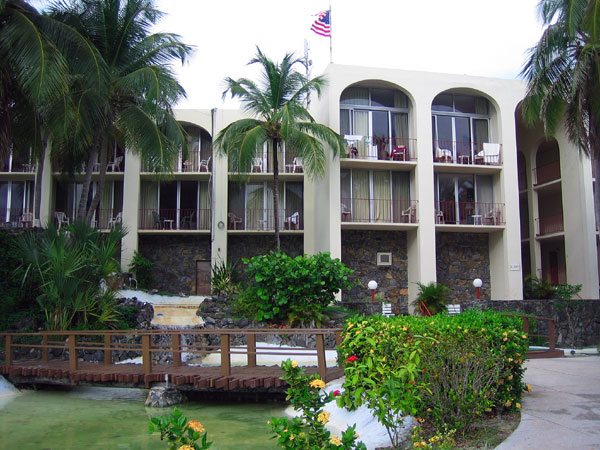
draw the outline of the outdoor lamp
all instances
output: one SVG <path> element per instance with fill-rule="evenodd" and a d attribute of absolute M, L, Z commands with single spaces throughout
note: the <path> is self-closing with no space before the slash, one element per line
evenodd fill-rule
<path fill-rule="evenodd" d="M 372 302 L 375 302 L 375 290 L 377 289 L 378 285 L 378 283 L 374 280 L 372 280 L 368 282 L 367 286 L 371 291 Z"/>
<path fill-rule="evenodd" d="M 477 278 L 473 280 L 473 285 L 476 289 L 476 293 L 477 299 L 480 299 L 480 289 L 483 283 L 481 279 L 479 278 Z"/>

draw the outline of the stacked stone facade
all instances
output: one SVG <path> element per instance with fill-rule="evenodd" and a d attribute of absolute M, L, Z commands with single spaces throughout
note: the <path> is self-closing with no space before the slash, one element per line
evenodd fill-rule
<path fill-rule="evenodd" d="M 234 263 L 241 262 L 241 258 L 248 258 L 269 253 L 269 251 L 276 250 L 275 238 L 272 233 L 267 235 L 232 235 L 228 236 L 228 248 L 227 253 L 229 262 Z M 303 247 L 303 236 L 299 235 L 280 235 L 281 251 L 292 257 L 295 257 L 304 254 Z"/>
<path fill-rule="evenodd" d="M 456 303 L 460 303 L 466 299 L 475 298 L 475 289 L 472 283 L 475 278 L 479 278 L 484 282 L 480 292 L 482 299 L 490 298 L 490 268 L 488 235 L 484 233 L 436 233 L 436 244 L 437 266 L 436 270 L 437 282 L 448 286 L 451 290 L 450 297 Z"/>
<path fill-rule="evenodd" d="M 196 279 L 196 260 L 211 260 L 210 235 L 184 235 L 178 236 L 156 235 L 141 235 L 139 241 L 139 253 L 154 263 L 154 270 L 155 288 L 161 291 L 176 294 L 183 293 L 189 295 L 195 293 Z"/>
<path fill-rule="evenodd" d="M 344 301 L 349 301 L 363 299 L 370 296 L 370 292 L 366 286 L 370 280 L 376 280 L 379 286 L 375 295 L 382 297 L 384 301 L 400 304 L 400 311 L 408 312 L 407 236 L 405 231 L 373 231 L 343 230 L 341 234 L 342 262 L 348 267 L 355 271 L 352 278 L 360 284 L 342 295 Z M 377 265 L 377 252 L 392 252 L 392 265 L 382 266 Z"/>

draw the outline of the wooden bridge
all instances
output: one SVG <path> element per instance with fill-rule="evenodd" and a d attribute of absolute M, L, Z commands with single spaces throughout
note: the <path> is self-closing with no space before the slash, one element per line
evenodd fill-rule
<path fill-rule="evenodd" d="M 1 333 L 0 340 L 4 345 L 5 353 L 4 364 L 0 366 L 0 373 L 15 383 L 26 384 L 90 384 L 148 387 L 154 382 L 163 382 L 168 376 L 168 381 L 186 390 L 268 390 L 283 391 L 288 385 L 280 379 L 282 372 L 279 366 L 257 366 L 257 355 L 276 355 L 283 360 L 306 356 L 316 357 L 316 365 L 305 369 L 309 373 L 318 372 L 321 378 L 327 381 L 343 376 L 343 369 L 339 367 L 327 367 L 325 350 L 336 348 L 325 346 L 326 338 L 337 345 L 341 342 L 340 329 L 187 329 L 183 330 L 157 330 L 47 331 L 36 333 Z M 303 335 L 307 338 L 314 336 L 315 347 L 284 346 L 276 348 L 265 346 L 259 340 L 266 335 L 279 335 L 284 339 L 296 335 Z M 193 355 L 219 354 L 220 366 L 189 365 L 183 361 L 182 353 Z M 134 352 L 141 357 L 141 364 L 117 361 L 122 352 Z M 96 362 L 83 362 L 83 355 L 103 353 L 103 360 Z M 246 365 L 232 366 L 231 355 L 245 355 Z M 170 355 L 173 362 L 158 364 L 154 361 L 165 355 Z M 214 342 L 218 340 L 219 345 L 210 345 L 210 336 Z"/>

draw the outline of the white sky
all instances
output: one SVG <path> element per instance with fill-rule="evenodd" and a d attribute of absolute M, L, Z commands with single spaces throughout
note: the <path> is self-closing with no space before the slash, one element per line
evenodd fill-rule
<path fill-rule="evenodd" d="M 333 63 L 510 78 L 517 78 L 525 59 L 526 50 L 538 42 L 542 29 L 537 17 L 537 0 L 332 0 Z M 315 14 L 328 8 L 329 1 L 323 0 L 156 0 L 156 7 L 167 14 L 156 30 L 180 34 L 184 42 L 195 46 L 195 53 L 189 62 L 177 69 L 178 76 L 189 97 L 177 106 L 183 108 L 238 107 L 233 101 L 222 102 L 223 80 L 226 76 L 256 78 L 256 71 L 246 65 L 255 52 L 257 44 L 270 59 L 280 60 L 286 52 L 295 52 L 299 56 L 303 55 L 304 39 L 308 39 L 313 67 L 312 76 L 320 74 L 329 62 L 329 39 L 309 31 Z M 33 4 L 45 4 L 45 0 L 33 0 Z"/>

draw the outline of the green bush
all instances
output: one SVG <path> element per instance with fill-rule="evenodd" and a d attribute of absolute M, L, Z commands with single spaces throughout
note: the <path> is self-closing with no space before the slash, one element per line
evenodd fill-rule
<path fill-rule="evenodd" d="M 212 293 L 213 295 L 230 297 L 238 293 L 241 289 L 241 285 L 240 274 L 236 267 L 237 264 L 227 263 L 222 261 L 212 266 L 212 274 L 211 281 Z"/>
<path fill-rule="evenodd" d="M 154 277 L 153 275 L 154 263 L 143 256 L 136 251 L 130 264 L 129 269 L 130 271 L 135 273 L 135 278 L 137 282 L 137 288 L 147 290 L 152 289 L 154 282 Z"/>
<path fill-rule="evenodd" d="M 333 300 L 337 291 L 351 287 L 353 283 L 348 278 L 352 272 L 338 259 L 332 259 L 328 253 L 321 253 L 310 256 L 300 256 L 293 258 L 283 253 L 271 253 L 243 260 L 249 285 L 238 298 L 236 308 L 239 313 L 258 321 L 283 322 L 287 321 L 292 324 L 313 323 L 321 323 L 326 317 L 322 312 Z"/>
<path fill-rule="evenodd" d="M 178 408 L 174 408 L 174 412 L 167 415 L 168 416 L 155 417 L 150 420 L 148 430 L 150 434 L 156 433 L 160 433 L 160 439 L 166 441 L 169 450 L 205 450 L 210 448 L 212 443 L 207 441 L 207 433 L 202 424 L 196 421 L 190 421 L 182 414 Z"/>
<path fill-rule="evenodd" d="M 423 303 L 429 312 L 433 315 L 441 313 L 446 311 L 446 306 L 450 301 L 449 297 L 450 289 L 446 286 L 440 283 L 432 282 L 426 285 L 417 281 L 419 292 L 416 302 L 420 309 L 420 303 Z"/>
<path fill-rule="evenodd" d="M 352 407 L 367 403 L 374 408 L 379 420 L 386 426 L 393 426 L 393 421 L 385 415 L 387 410 L 400 409 L 406 414 L 415 414 L 429 418 L 438 426 L 448 425 L 460 431 L 467 431 L 471 424 L 493 407 L 504 409 L 519 408 L 522 391 L 523 362 L 527 351 L 527 336 L 522 331 L 521 321 L 514 317 L 504 316 L 492 311 L 469 311 L 455 316 L 439 315 L 432 317 L 418 317 L 404 316 L 389 318 L 379 316 L 349 319 L 343 333 L 344 339 L 339 349 L 339 356 L 344 362 L 346 380 L 344 393 L 337 403 Z"/>
<path fill-rule="evenodd" d="M 535 276 L 530 274 L 525 277 L 523 285 L 523 293 L 525 299 L 549 299 L 556 298 L 556 287 L 551 284 L 547 279 L 543 278 L 540 279 Z"/>

